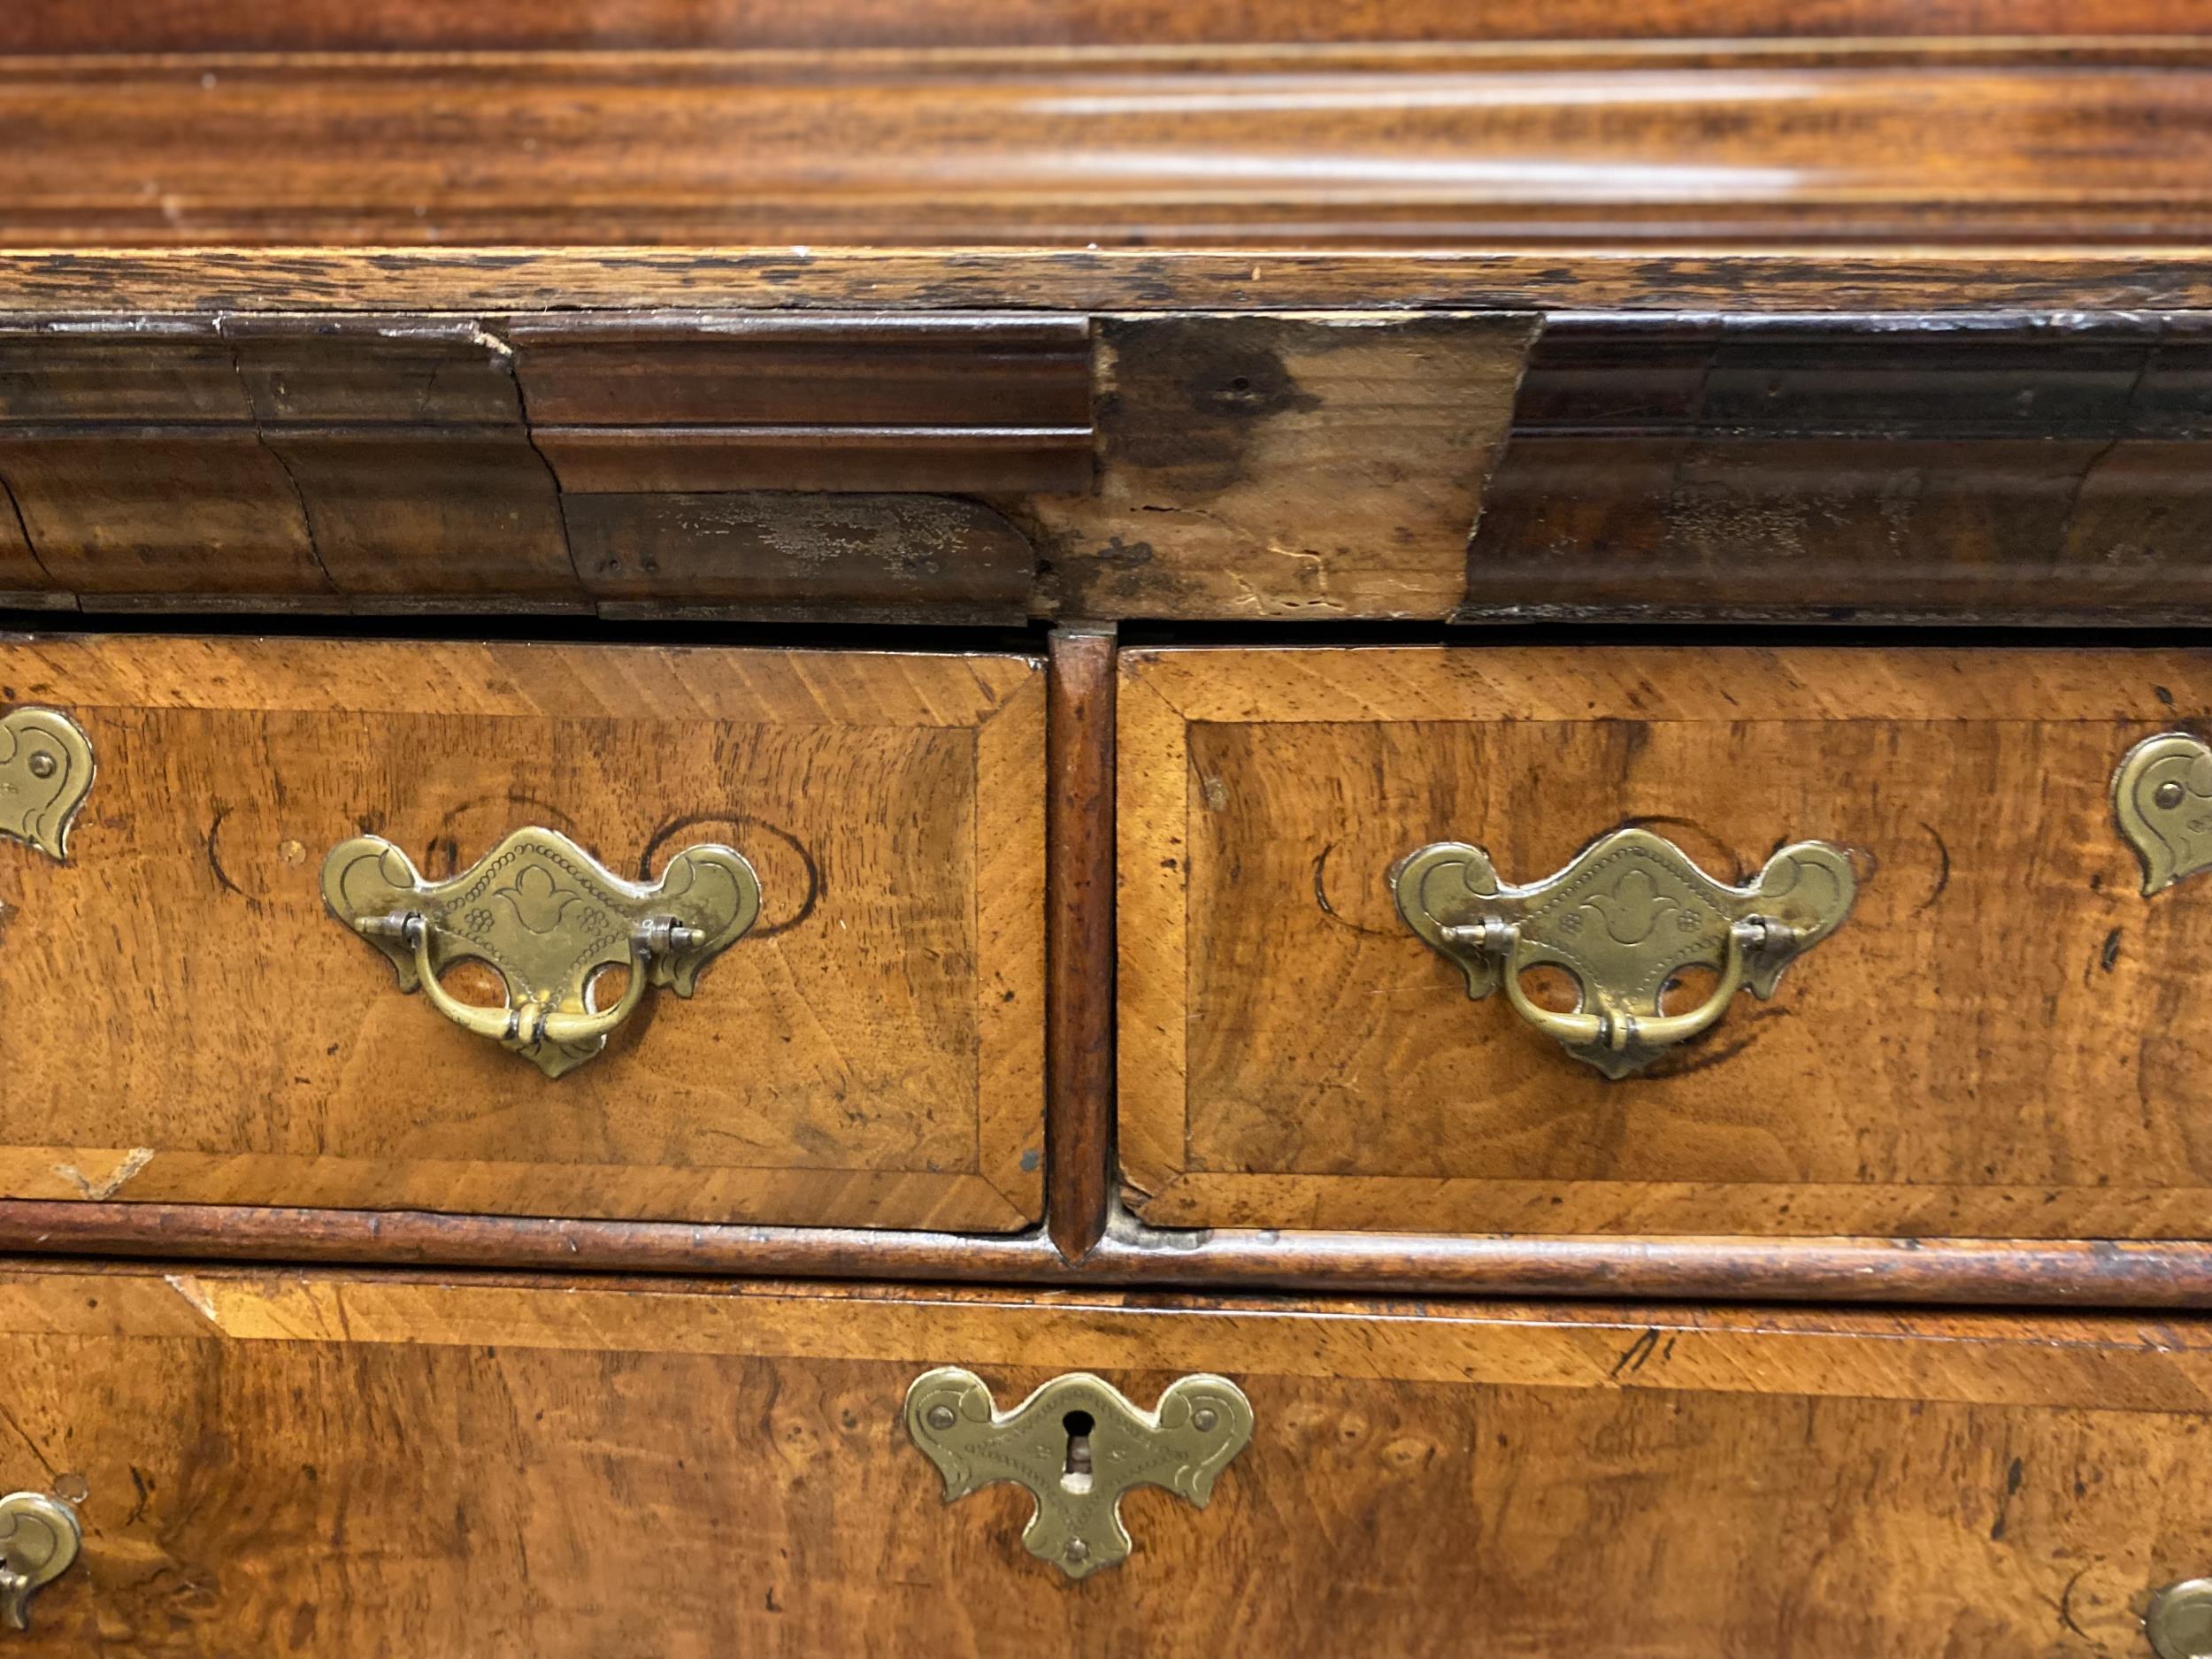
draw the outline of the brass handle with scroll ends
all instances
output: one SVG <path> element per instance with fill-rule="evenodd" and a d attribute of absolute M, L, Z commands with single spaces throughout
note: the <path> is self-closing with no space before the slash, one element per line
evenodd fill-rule
<path fill-rule="evenodd" d="M 422 991 L 433 1006 L 462 1028 L 496 1042 L 557 1079 L 602 1052 L 610 1035 L 641 1005 L 649 983 L 688 998 L 703 965 L 749 930 L 760 911 L 761 887 L 749 861 L 725 846 L 695 845 L 675 855 L 656 884 L 638 884 L 616 877 L 567 836 L 534 826 L 514 832 L 474 867 L 446 881 L 426 882 L 400 848 L 375 835 L 348 840 L 332 850 L 323 866 L 323 890 L 330 911 L 391 960 L 403 992 Z M 440 981 L 445 970 L 459 961 L 480 961 L 497 973 L 506 987 L 503 1007 L 479 1007 L 456 998 Z M 593 987 L 603 972 L 626 968 L 627 983 L 612 1006 L 597 1007 Z"/>
<path fill-rule="evenodd" d="M 1731 887 L 1707 875 L 1673 841 L 1633 826 L 1602 836 L 1553 877 L 1524 887 L 1503 884 L 1484 849 L 1457 841 L 1427 844 L 1401 859 L 1390 875 L 1397 909 L 1414 933 L 1463 970 L 1471 998 L 1484 998 L 1501 988 L 1521 1018 L 1610 1079 L 1625 1077 L 1718 1023 L 1741 988 L 1770 997 L 1786 964 L 1840 926 L 1855 895 L 1855 877 L 1842 849 L 1816 841 L 1782 847 L 1748 887 Z M 1561 969 L 1578 985 L 1578 1005 L 1571 1012 L 1544 1009 L 1529 997 L 1521 978 L 1540 966 Z M 1694 1010 L 1669 1014 L 1663 1002 L 1678 975 L 1697 967 L 1718 975 L 1710 994 Z"/>

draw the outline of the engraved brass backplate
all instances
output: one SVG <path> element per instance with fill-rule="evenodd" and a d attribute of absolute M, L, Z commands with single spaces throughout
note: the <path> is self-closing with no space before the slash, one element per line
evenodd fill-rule
<path fill-rule="evenodd" d="M 617 878 L 569 838 L 551 830 L 528 827 L 513 833 L 472 869 L 445 881 L 426 882 L 400 849 L 378 836 L 357 837 L 334 848 L 323 865 L 323 892 L 331 912 L 390 958 L 403 992 L 421 990 L 447 1018 L 532 1061 L 556 1079 L 602 1052 L 608 1036 L 639 1006 L 649 983 L 689 997 L 703 965 L 750 929 L 759 911 L 760 887 L 750 864 L 730 849 L 703 844 L 677 853 L 655 885 L 641 885 Z M 506 986 L 506 1005 L 494 1010 L 462 1002 L 444 989 L 439 978 L 452 964 L 480 961 L 497 972 Z M 595 980 L 611 968 L 627 968 L 629 979 L 617 1002 L 603 1010 L 594 997 Z"/>
<path fill-rule="evenodd" d="M 17 1492 L 0 1498 L 0 1622 L 13 1631 L 29 1630 L 29 1602 L 36 1592 L 62 1576 L 77 1559 L 81 1545 L 81 1527 L 73 1506 L 60 1500 L 36 1493 Z"/>
<path fill-rule="evenodd" d="M 2129 750 L 2117 767 L 2113 781 L 2114 806 L 2119 827 L 2143 865 L 2143 892 L 2147 896 L 2212 867 L 2212 746 L 2188 733 L 2167 733 L 2145 739 Z"/>
<path fill-rule="evenodd" d="M 1411 931 L 1463 970 L 1471 998 L 1480 999 L 1502 987 L 1519 1015 L 1609 1078 L 1624 1078 L 1718 1022 L 1740 987 L 1770 997 L 1786 964 L 1841 926 L 1855 895 L 1855 877 L 1842 849 L 1817 841 L 1787 845 L 1774 854 L 1753 886 L 1732 887 L 1709 877 L 1673 841 L 1641 828 L 1624 828 L 1602 836 L 1555 876 L 1525 887 L 1505 885 L 1483 849 L 1458 842 L 1426 845 L 1402 859 L 1390 874 L 1398 910 Z M 1531 969 L 1563 969 L 1578 986 L 1578 1007 L 1571 1013 L 1541 1008 L 1529 997 L 1520 980 Z M 1662 1004 L 1675 977 L 1694 968 L 1719 975 L 1710 995 L 1694 1010 L 1668 1015 Z"/>
<path fill-rule="evenodd" d="M 1155 1411 L 1144 1412 L 1098 1377 L 1077 1372 L 1047 1382 L 1011 1411 L 998 1413 L 987 1384 L 969 1371 L 948 1367 L 927 1371 L 909 1388 L 903 1414 L 910 1436 L 943 1475 L 948 1504 L 994 1482 L 1010 1481 L 1028 1490 L 1036 1509 L 1022 1536 L 1028 1551 L 1077 1579 L 1127 1558 L 1133 1545 L 1118 1514 L 1122 1499 L 1133 1486 L 1164 1486 L 1203 1509 L 1217 1476 L 1248 1442 L 1254 1425 L 1250 1405 L 1237 1386 L 1221 1377 L 1202 1374 L 1182 1377 L 1164 1390 Z"/>
<path fill-rule="evenodd" d="M 49 708 L 24 707 L 0 718 L 0 836 L 24 842 L 58 861 L 65 859 L 69 830 L 93 785 L 96 769 L 93 749 L 84 733 L 68 717 Z"/>
<path fill-rule="evenodd" d="M 2212 1659 L 2212 1579 L 2200 1578 L 2169 1586 L 2154 1594 L 2145 1614 L 2145 1631 L 2159 1659 Z"/>

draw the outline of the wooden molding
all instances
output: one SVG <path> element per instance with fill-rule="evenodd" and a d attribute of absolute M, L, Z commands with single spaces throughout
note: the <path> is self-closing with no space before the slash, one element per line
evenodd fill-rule
<path fill-rule="evenodd" d="M 13 1200 L 0 1202 L 0 1249 L 42 1256 L 300 1263 L 930 1283 L 1409 1295 L 1469 1295 L 2112 1309 L 2212 1310 L 2212 1243 L 2182 1240 L 1683 1237 L 1543 1238 L 1225 1230 L 1183 1233 L 1118 1220 L 1079 1262 L 1071 1262 L 1044 1233 L 964 1237 L 891 1230 L 818 1229 L 343 1210 Z"/>
<path fill-rule="evenodd" d="M 1086 317 L 703 317 L 647 313 L 595 317 L 119 318 L 0 323 L 0 472 L 12 510 L 0 518 L 0 589 L 98 609 L 223 604 L 307 610 L 686 608 L 741 617 L 900 615 L 958 622 L 1018 622 L 1031 611 L 1035 559 L 1026 541 L 998 511 L 955 493 L 1087 490 L 1092 476 L 1090 325 Z"/>
<path fill-rule="evenodd" d="M 1110 626 L 1065 626 L 1054 633 L 1048 665 L 1048 791 L 1047 1231 L 1055 1247 L 1070 1261 L 1081 1259 L 1102 1238 L 1109 1220 L 1113 1179 L 1115 904 L 1114 636 Z"/>
<path fill-rule="evenodd" d="M 1530 356 L 1507 442 L 1469 549 L 1464 620 L 1584 618 L 1971 619 L 1976 621 L 2201 620 L 2212 611 L 2212 332 L 2200 313 L 2119 315 L 1557 318 Z"/>

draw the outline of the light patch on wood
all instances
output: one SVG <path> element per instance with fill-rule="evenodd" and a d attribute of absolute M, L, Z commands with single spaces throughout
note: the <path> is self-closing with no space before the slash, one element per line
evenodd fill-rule
<path fill-rule="evenodd" d="M 1093 495 L 1038 497 L 1008 509 L 1031 533 L 1048 567 L 1048 601 L 1065 615 L 1443 618 L 1464 598 L 1465 548 L 1489 471 L 1504 439 L 1535 319 L 1515 313 L 1108 317 L 1100 326 L 1097 488 Z"/>
<path fill-rule="evenodd" d="M 214 1297 L 207 1286 L 196 1276 L 178 1274 L 164 1275 L 164 1282 L 211 1324 L 220 1329 L 222 1325 Z"/>
<path fill-rule="evenodd" d="M 125 1153 L 105 1176 L 96 1180 L 73 1164 L 61 1163 L 52 1165 L 55 1173 L 77 1188 L 85 1201 L 97 1202 L 111 1200 L 148 1167 L 157 1155 L 152 1148 L 136 1147 Z"/>

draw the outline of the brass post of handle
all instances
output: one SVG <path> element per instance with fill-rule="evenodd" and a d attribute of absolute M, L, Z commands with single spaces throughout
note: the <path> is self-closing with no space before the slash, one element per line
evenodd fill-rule
<path fill-rule="evenodd" d="M 1796 842 L 1776 852 L 1750 887 L 1716 881 L 1665 837 L 1632 826 L 1604 835 L 1555 876 L 1525 887 L 1504 884 L 1483 849 L 1460 842 L 1431 843 L 1401 858 L 1390 876 L 1398 910 L 1411 931 L 1462 970 L 1471 998 L 1483 999 L 1500 988 L 1521 1018 L 1609 1078 L 1624 1078 L 1718 1023 L 1741 988 L 1769 998 L 1787 964 L 1841 926 L 1855 896 L 1856 878 L 1842 849 L 1820 841 Z M 1542 1008 L 1528 995 L 1521 978 L 1533 968 L 1564 970 L 1578 987 L 1578 1008 L 1563 1012 Z M 1694 967 L 1716 972 L 1716 985 L 1694 1010 L 1670 1014 L 1663 1002 L 1677 976 Z"/>

